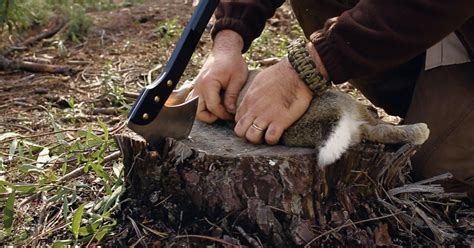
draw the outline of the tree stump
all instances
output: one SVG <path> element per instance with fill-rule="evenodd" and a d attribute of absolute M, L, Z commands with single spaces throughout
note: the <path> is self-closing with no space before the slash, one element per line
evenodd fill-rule
<path fill-rule="evenodd" d="M 139 208 L 146 208 L 150 218 L 160 219 L 179 230 L 186 222 L 191 223 L 204 218 L 210 222 L 217 222 L 204 230 L 195 227 L 186 231 L 219 237 L 228 237 L 233 233 L 244 241 L 234 241 L 254 246 L 287 247 L 306 245 L 344 245 L 371 246 L 391 242 L 389 234 L 403 229 L 403 224 L 396 224 L 402 217 L 392 205 L 382 199 L 387 190 L 405 184 L 410 167 L 409 158 L 415 153 L 415 147 L 408 145 L 391 146 L 365 142 L 351 148 L 339 161 L 323 170 L 318 167 L 314 149 L 278 146 L 254 145 L 245 142 L 234 135 L 231 127 L 224 123 L 209 125 L 196 121 L 189 139 L 177 141 L 168 137 L 162 151 L 151 151 L 142 138 L 132 133 L 124 133 L 115 137 L 124 159 L 127 196 L 139 202 Z M 368 222 L 362 226 L 356 225 L 357 221 Z M 407 238 L 413 236 L 411 231 L 406 231 Z M 166 208 L 165 214 L 157 208 Z M 387 227 L 386 222 L 395 224 Z M 216 228 L 221 230 L 216 234 Z"/>

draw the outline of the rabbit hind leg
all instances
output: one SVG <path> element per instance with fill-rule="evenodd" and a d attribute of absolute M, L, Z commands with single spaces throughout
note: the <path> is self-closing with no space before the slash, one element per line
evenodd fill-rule
<path fill-rule="evenodd" d="M 429 134 L 429 129 L 425 123 L 419 123 L 407 125 L 394 125 L 383 123 L 375 125 L 364 124 L 361 126 L 362 134 L 362 138 L 367 140 L 376 142 L 392 144 L 403 143 L 408 143 L 416 145 L 420 145 L 424 143 L 428 138 Z"/>

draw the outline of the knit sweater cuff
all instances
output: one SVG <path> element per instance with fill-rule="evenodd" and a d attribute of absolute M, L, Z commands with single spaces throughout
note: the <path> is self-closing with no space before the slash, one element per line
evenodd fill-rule
<path fill-rule="evenodd" d="M 239 34 L 242 38 L 244 43 L 242 51 L 242 53 L 245 53 L 249 48 L 253 39 L 253 35 L 243 22 L 239 19 L 229 18 L 223 18 L 218 20 L 217 20 L 213 27 L 211 31 L 211 36 L 213 40 L 218 32 L 226 29 L 234 31 Z"/>
<path fill-rule="evenodd" d="M 326 69 L 329 75 L 330 80 L 337 84 L 343 83 L 350 79 L 352 74 L 349 68 L 348 60 L 344 58 L 343 54 L 336 48 L 336 43 L 329 38 L 319 33 L 317 35 L 316 33 L 311 36 L 311 40 L 313 43 L 316 50 L 320 57 L 322 62 Z"/>

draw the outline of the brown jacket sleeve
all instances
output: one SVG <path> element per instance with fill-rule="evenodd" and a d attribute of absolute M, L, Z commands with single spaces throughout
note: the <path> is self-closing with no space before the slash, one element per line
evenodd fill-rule
<path fill-rule="evenodd" d="M 474 0 L 361 0 L 354 8 L 345 12 L 339 17 L 328 20 L 325 24 L 325 28 L 312 34 L 311 38 L 332 80 L 336 83 L 341 83 L 347 80 L 369 75 L 401 64 L 420 54 L 450 33 L 461 27 L 474 13 Z"/>
<path fill-rule="evenodd" d="M 274 15 L 276 9 L 284 3 L 284 0 L 223 0 L 219 4 L 215 13 L 216 21 L 211 33 L 213 39 L 220 30 L 227 29 L 233 30 L 241 35 L 244 41 L 244 47 L 242 52 L 246 52 L 250 46 L 251 42 L 260 35 L 264 28 L 266 20 Z"/>

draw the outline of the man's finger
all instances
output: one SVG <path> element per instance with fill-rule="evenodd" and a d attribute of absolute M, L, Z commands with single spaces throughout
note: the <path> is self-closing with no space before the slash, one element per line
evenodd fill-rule
<path fill-rule="evenodd" d="M 254 144 L 259 144 L 263 142 L 263 138 L 265 134 L 267 128 L 269 124 L 269 121 L 263 118 L 259 118 L 255 119 L 247 130 L 245 137 L 248 141 Z"/>
<path fill-rule="evenodd" d="M 244 97 L 242 101 L 235 114 L 235 118 L 234 118 L 236 122 L 238 121 L 247 113 L 248 109 L 248 103 L 247 96 Z"/>
<path fill-rule="evenodd" d="M 219 94 L 221 89 L 219 85 L 215 84 L 216 85 L 209 86 L 207 90 L 207 91 L 204 92 L 204 96 L 206 100 L 206 106 L 207 110 L 221 119 L 226 120 L 231 120 L 232 116 L 228 113 L 223 105 L 222 106 L 221 99 L 220 94 Z"/>
<path fill-rule="evenodd" d="M 224 104 L 227 110 L 231 113 L 236 113 L 236 103 L 240 92 L 242 88 L 245 83 L 245 78 L 240 78 L 240 77 L 233 80 L 232 79 L 225 91 L 224 100 Z"/>
<path fill-rule="evenodd" d="M 235 134 L 239 137 L 244 138 L 247 131 L 252 124 L 255 119 L 255 117 L 247 115 L 248 116 L 245 116 L 238 121 L 234 129 Z"/>
<path fill-rule="evenodd" d="M 204 99 L 199 98 L 198 108 L 197 109 L 196 116 L 197 120 L 208 123 L 212 123 L 216 121 L 219 118 L 210 112 L 208 110 L 207 112 L 206 105 Z"/>
<path fill-rule="evenodd" d="M 277 122 L 274 122 L 270 123 L 265 134 L 265 139 L 266 143 L 272 145 L 276 145 L 281 137 L 284 131 L 284 129 L 283 125 Z"/>
<path fill-rule="evenodd" d="M 214 122 L 218 119 L 218 117 L 207 111 L 202 111 L 204 112 L 199 112 L 196 116 L 197 120 L 210 124 Z"/>

